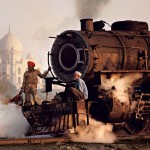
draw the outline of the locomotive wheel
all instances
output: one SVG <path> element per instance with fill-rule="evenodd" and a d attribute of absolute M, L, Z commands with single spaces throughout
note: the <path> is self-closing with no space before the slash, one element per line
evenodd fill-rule
<path fill-rule="evenodd" d="M 133 134 L 134 135 L 139 134 L 143 132 L 144 132 L 145 128 L 146 129 L 149 122 L 149 120 L 148 116 L 146 116 L 142 119 L 136 118 L 136 114 L 134 114 L 136 113 L 132 114 L 131 118 L 126 122 L 125 123 L 125 129 L 129 134 Z"/>

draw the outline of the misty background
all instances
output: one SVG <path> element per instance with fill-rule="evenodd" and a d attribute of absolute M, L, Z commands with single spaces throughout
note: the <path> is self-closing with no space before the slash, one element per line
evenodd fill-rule
<path fill-rule="evenodd" d="M 127 0 L 123 1 L 119 0 L 42 0 L 44 1 L 38 0 L 0 0 L 0 38 L 1 38 L 8 33 L 9 27 L 13 35 L 14 35 L 22 42 L 23 48 L 23 53 L 25 58 L 28 53 L 33 53 L 39 63 L 43 64 L 43 70 L 47 69 L 47 54 L 50 50 L 54 39 L 47 38 L 50 36 L 55 36 L 59 34 L 65 30 L 71 29 L 76 30 L 80 30 L 80 19 L 87 18 L 91 18 L 95 20 L 93 21 L 103 20 L 111 25 L 113 22 L 121 20 L 133 20 L 146 21 L 149 25 L 150 23 L 149 15 L 150 11 L 149 7 L 150 5 L 150 1 L 148 0 L 140 1 L 142 0 Z"/>

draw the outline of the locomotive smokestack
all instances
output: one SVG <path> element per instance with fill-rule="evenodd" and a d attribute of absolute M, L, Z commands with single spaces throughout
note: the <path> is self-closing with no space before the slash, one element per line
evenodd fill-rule
<path fill-rule="evenodd" d="M 94 28 L 93 25 L 93 19 L 82 19 L 80 20 L 81 24 L 81 31 L 91 31 L 92 32 Z"/>

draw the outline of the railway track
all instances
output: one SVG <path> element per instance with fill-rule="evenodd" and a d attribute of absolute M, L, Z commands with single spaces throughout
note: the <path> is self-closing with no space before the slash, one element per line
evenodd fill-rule
<path fill-rule="evenodd" d="M 0 139 L 0 145 L 15 144 L 33 144 L 37 143 L 35 144 L 42 143 L 53 143 L 60 142 L 64 143 L 66 142 L 70 142 L 68 138 L 56 137 L 55 138 L 51 137 L 39 138 L 40 137 L 36 138 L 25 138 L 11 139 Z"/>
<path fill-rule="evenodd" d="M 34 137 L 27 137 L 29 138 L 25 137 L 27 138 L 10 139 L 5 139 L 7 138 L 0 139 L 0 145 L 5 145 L 20 144 L 33 144 L 44 143 L 42 144 L 47 143 L 58 143 L 56 142 L 63 143 L 68 143 L 72 142 L 68 139 L 70 138 L 64 137 L 36 137 L 38 138 Z M 115 142 L 116 144 L 123 143 L 131 143 L 136 142 L 134 143 L 141 141 L 150 141 L 150 134 L 145 134 L 147 135 L 141 135 L 137 136 L 133 135 L 117 136 L 117 141 Z"/>

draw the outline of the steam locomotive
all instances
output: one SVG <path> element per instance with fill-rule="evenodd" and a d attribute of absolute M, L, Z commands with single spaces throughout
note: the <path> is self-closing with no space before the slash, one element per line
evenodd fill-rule
<path fill-rule="evenodd" d="M 25 102 L 22 109 L 24 114 L 30 125 L 29 134 L 48 133 L 54 135 L 58 135 L 62 134 L 71 127 L 81 126 L 80 121 L 82 114 L 86 118 L 84 124 L 85 126 L 89 125 L 90 117 L 98 121 L 101 121 L 105 123 L 111 123 L 115 126 L 123 127 L 129 134 L 138 134 L 143 132 L 149 127 L 150 107 L 150 60 L 150 33 L 148 30 L 148 24 L 145 22 L 128 20 L 115 22 L 111 25 L 111 30 L 107 31 L 104 28 L 107 23 L 104 21 L 97 21 L 93 22 L 93 19 L 81 19 L 81 31 L 68 30 L 63 32 L 56 37 L 52 47 L 51 52 L 48 52 L 48 64 L 52 69 L 52 77 L 45 78 L 46 84 L 46 92 L 51 92 L 53 83 L 66 87 L 71 86 L 73 79 L 73 75 L 76 70 L 81 71 L 83 80 L 86 82 L 89 93 L 89 97 L 86 101 L 76 100 L 72 97 L 69 97 L 66 93 L 64 97 L 63 92 L 59 93 L 50 101 L 45 101 L 40 105 L 36 106 Z M 118 89 L 115 84 L 105 88 L 108 84 L 103 81 L 114 81 L 126 78 L 127 77 L 132 80 L 132 83 L 124 89 L 127 96 L 128 101 L 122 101 L 115 95 Z M 125 82 L 120 88 L 126 84 Z"/>

